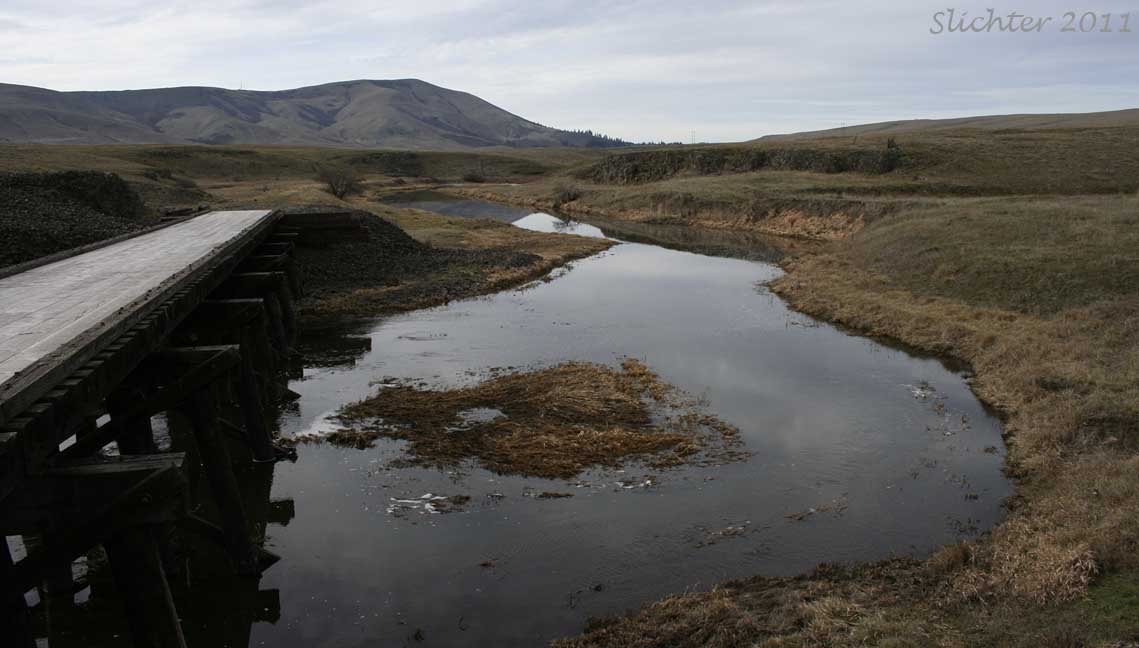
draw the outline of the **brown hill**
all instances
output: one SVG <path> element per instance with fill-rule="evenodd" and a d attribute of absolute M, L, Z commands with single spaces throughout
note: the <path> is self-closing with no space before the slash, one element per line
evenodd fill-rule
<path fill-rule="evenodd" d="M 994 130 L 1010 130 L 1064 128 L 1097 128 L 1131 126 L 1139 126 L 1139 108 L 1113 111 L 1088 113 L 1022 114 L 981 116 L 945 119 L 920 119 L 883 122 L 788 134 L 768 135 L 752 141 L 768 141 L 782 139 L 808 139 L 830 137 L 874 135 L 890 135 L 919 132 L 967 129 Z"/>
<path fill-rule="evenodd" d="M 587 132 L 562 131 L 523 119 L 468 93 L 446 89 L 416 79 L 348 81 L 281 91 L 232 90 L 206 87 L 184 87 L 137 90 L 60 92 L 27 86 L 0 84 L 0 142 L 90 144 L 188 143 L 209 144 L 263 144 L 363 148 L 446 149 L 493 146 L 611 146 L 623 143 Z"/>

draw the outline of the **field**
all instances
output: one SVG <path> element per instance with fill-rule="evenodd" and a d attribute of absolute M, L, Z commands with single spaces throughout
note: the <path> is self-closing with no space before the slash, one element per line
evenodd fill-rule
<path fill-rule="evenodd" d="M 597 217 L 641 223 L 678 223 L 717 229 L 726 236 L 759 232 L 823 241 L 795 247 L 781 262 L 787 273 L 771 287 L 798 309 L 856 330 L 969 362 L 976 374 L 972 388 L 1005 417 L 1009 471 L 1019 479 L 1006 521 L 979 540 L 946 547 L 924 562 L 906 559 L 847 568 L 824 566 L 809 575 L 788 579 L 750 578 L 651 604 L 625 618 L 598 620 L 582 636 L 565 640 L 563 646 L 730 646 L 909 645 L 1120 646 L 1139 640 L 1139 343 L 1139 127 L 954 130 L 764 141 L 750 144 L 605 151 L 553 149 L 444 153 L 359 152 L 263 147 L 5 147 L 0 169 L 97 169 L 117 172 L 136 185 L 151 204 L 267 205 L 329 202 L 371 209 L 433 246 L 504 248 L 555 263 L 592 251 L 573 238 L 525 237 L 508 228 L 380 206 L 377 199 L 405 188 L 461 182 L 449 191 Z M 315 176 L 324 167 L 347 168 L 360 180 L 359 190 L 341 200 L 330 196 Z"/>
<path fill-rule="evenodd" d="M 971 386 L 1006 419 L 1009 471 L 1019 479 L 1006 522 L 978 541 L 947 547 L 925 562 L 897 561 L 848 569 L 828 568 L 798 579 L 753 579 L 652 604 L 626 618 L 604 620 L 563 646 L 1052 645 L 1114 645 L 1139 638 L 1139 607 L 1134 605 L 1139 579 L 1139 459 L 1139 255 L 1136 128 L 1104 128 L 1075 130 L 931 132 L 882 137 L 762 142 L 753 148 L 769 152 L 759 157 L 739 146 L 636 153 L 598 165 L 582 165 L 522 186 L 467 188 L 457 190 L 519 203 L 646 222 L 683 222 L 730 231 L 762 231 L 830 241 L 784 258 L 785 275 L 771 287 L 798 309 L 864 332 L 967 361 L 977 373 Z M 892 170 L 858 167 L 889 147 L 900 155 Z"/>

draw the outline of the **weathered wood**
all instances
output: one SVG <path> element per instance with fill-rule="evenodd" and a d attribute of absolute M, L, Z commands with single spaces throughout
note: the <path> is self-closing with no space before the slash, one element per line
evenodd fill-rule
<path fill-rule="evenodd" d="M 165 573 L 153 528 L 137 527 L 121 531 L 105 544 L 117 591 L 124 600 L 124 607 L 135 648 L 185 648 L 186 644 Z"/>
<path fill-rule="evenodd" d="M 242 438 L 262 461 L 273 459 L 270 427 L 262 399 L 283 363 L 272 355 L 271 340 L 285 358 L 297 333 L 293 300 L 300 292 L 299 272 L 290 254 L 300 236 L 295 232 L 270 233 L 277 214 L 235 212 L 227 218 L 213 213 L 191 221 L 196 226 L 161 240 L 142 236 L 97 251 L 36 269 L 42 281 L 0 282 L 0 511 L 4 524 L 22 522 L 45 530 L 43 546 L 17 564 L 0 568 L 4 613 L 16 599 L 7 593 L 56 572 L 70 580 L 69 561 L 99 541 L 107 545 L 118 588 L 127 599 L 135 645 L 184 646 L 155 535 L 162 526 L 186 517 L 185 477 L 168 455 L 155 455 L 151 415 L 166 410 L 175 446 L 180 443 L 177 420 L 189 421 L 194 448 L 221 515 L 223 537 L 237 572 L 252 575 L 278 558 L 255 547 L 219 423 L 220 408 L 240 404 Z M 189 322 L 194 326 L 232 327 L 225 347 L 160 349 L 180 326 Z M 15 349 L 12 334 L 35 335 L 40 324 L 46 333 L 28 349 Z M 122 456 L 111 461 L 90 456 L 111 440 L 117 441 Z M 71 283 L 61 283 L 49 273 L 68 263 Z M 71 587 L 60 577 L 59 600 L 66 604 Z M 237 297 L 236 303 L 218 304 L 206 295 Z M 76 441 L 60 452 L 59 441 L 75 434 Z M 106 411 L 111 420 L 99 427 L 93 421 Z M 238 268 L 268 272 L 232 272 Z M 221 312 L 231 321 L 216 321 Z M 18 634 L 3 632 L 5 640 Z"/>
<path fill-rule="evenodd" d="M 260 297 L 275 290 L 279 284 L 286 279 L 283 272 L 241 272 L 230 275 L 217 291 L 217 297 L 223 299 L 239 297 Z"/>
<path fill-rule="evenodd" d="M 151 371 L 163 371 L 177 377 L 177 381 L 165 386 L 152 397 L 138 401 L 132 409 L 121 415 L 117 422 L 114 418 L 96 431 L 77 440 L 75 444 L 60 453 L 57 459 L 64 461 L 92 454 L 118 436 L 123 421 L 172 409 L 181 401 L 213 382 L 220 376 L 240 363 L 239 346 L 200 347 L 156 353 L 145 362 L 153 366 L 167 361 L 192 366 L 182 371 L 155 368 Z"/>
<path fill-rule="evenodd" d="M 190 398 L 180 410 L 190 422 L 202 461 L 202 466 L 222 519 L 222 525 L 226 535 L 226 545 L 236 572 L 243 574 L 258 574 L 257 551 L 250 538 L 250 531 L 227 449 L 221 437 L 216 420 L 217 408 L 213 389 L 208 388 L 200 391 Z"/>
<path fill-rule="evenodd" d="M 299 242 L 301 233 L 293 231 L 285 231 L 279 228 L 266 239 L 266 243 L 291 243 L 295 244 Z"/>
<path fill-rule="evenodd" d="M 13 572 L 13 561 L 7 541 L 3 539 L 0 549 L 0 636 L 4 641 L 4 645 L 14 648 L 36 648 L 36 643 L 31 628 L 23 590 L 17 587 Z"/>
<path fill-rule="evenodd" d="M 246 325 L 263 314 L 264 310 L 263 299 L 254 298 L 216 299 L 205 300 L 189 319 L 184 323 L 180 332 L 185 335 L 191 335 L 200 331 L 226 330 Z"/>
<path fill-rule="evenodd" d="M 287 255 L 292 253 L 293 247 L 293 243 L 265 243 L 258 247 L 255 253 L 263 255 L 269 254 L 276 255 Z"/>
<path fill-rule="evenodd" d="M 241 332 L 242 341 L 240 345 L 241 361 L 239 368 L 239 382 L 240 404 L 248 442 L 256 462 L 267 462 L 276 460 L 272 445 L 272 438 L 262 398 L 262 393 L 256 373 L 254 361 L 255 345 L 253 338 L 254 332 L 248 327 L 242 327 Z"/>
<path fill-rule="evenodd" d="M 120 453 L 127 455 L 138 454 L 152 454 L 157 452 L 151 420 L 151 413 L 144 411 L 132 416 L 131 411 L 147 395 L 142 389 L 136 386 L 131 389 L 120 389 L 108 397 L 107 401 L 112 420 L 118 420 L 119 431 L 115 437 Z M 97 429 L 87 431 L 83 436 L 91 436 L 97 433 Z"/>
<path fill-rule="evenodd" d="M 83 517 L 74 516 L 69 526 L 46 535 L 41 549 L 23 559 L 12 568 L 13 581 L 25 591 L 36 584 L 48 566 L 71 561 L 92 546 L 108 538 L 115 530 L 137 525 L 154 524 L 171 520 L 178 515 L 178 509 L 184 508 L 185 481 L 175 467 L 169 466 L 160 470 L 153 471 L 113 499 L 101 498 L 102 506 L 87 508 L 95 511 Z"/>
<path fill-rule="evenodd" d="M 303 285 L 299 269 L 296 263 L 290 255 L 279 254 L 275 255 L 258 255 L 248 257 L 239 268 L 239 272 L 285 272 L 289 289 L 299 297 L 302 293 Z"/>
<path fill-rule="evenodd" d="M 184 463 L 184 453 L 174 452 L 148 454 L 122 455 L 115 457 L 92 456 L 48 467 L 42 474 L 43 478 L 64 477 L 93 477 L 154 471 L 170 467 L 178 468 Z"/>
<path fill-rule="evenodd" d="M 230 276 L 217 292 L 217 296 L 222 299 L 258 297 L 264 300 L 268 314 L 268 322 L 272 343 L 283 361 L 291 354 L 291 343 L 285 320 L 287 314 L 281 299 L 282 290 L 287 290 L 285 272 L 251 272 L 249 273 L 236 273 Z"/>
<path fill-rule="evenodd" d="M 0 500 L 10 493 L 20 481 L 21 475 L 33 470 L 48 457 L 57 452 L 59 442 L 74 432 L 91 403 L 103 398 L 117 384 L 153 349 L 160 345 L 169 334 L 232 270 L 247 251 L 253 249 L 269 232 L 269 222 L 260 230 L 236 238 L 233 244 L 218 247 L 216 256 L 194 268 L 188 280 L 180 280 L 174 292 L 115 340 L 98 351 L 61 381 L 52 383 L 54 372 L 42 377 L 45 385 L 56 385 L 40 401 L 21 410 L 23 399 L 8 399 L 0 392 L 0 440 L 5 435 L 16 435 L 16 446 L 24 456 L 12 456 L 13 444 L 5 443 L 0 449 Z M 76 363 L 85 356 L 85 352 L 72 356 Z M 0 302 L 0 314 L 9 304 Z"/>
<path fill-rule="evenodd" d="M 175 336 L 180 339 L 204 341 L 208 343 L 238 343 L 241 360 L 238 369 L 238 396 L 244 427 L 243 433 L 255 461 L 271 461 L 275 459 L 269 422 L 266 411 L 263 395 L 268 393 L 271 387 L 264 378 L 258 375 L 258 368 L 264 365 L 263 349 L 258 338 L 264 336 L 264 301 L 258 298 L 215 300 L 206 303 L 202 316 L 194 315 Z"/>
<path fill-rule="evenodd" d="M 232 254 L 255 237 L 267 235 L 273 211 L 215 212 L 170 227 L 0 280 L 0 424 L 50 390 L 52 385 L 93 357 L 208 267 Z"/>

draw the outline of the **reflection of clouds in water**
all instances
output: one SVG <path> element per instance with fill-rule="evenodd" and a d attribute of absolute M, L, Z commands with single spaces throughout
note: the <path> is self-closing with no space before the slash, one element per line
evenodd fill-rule
<path fill-rule="evenodd" d="M 945 520 L 961 520 L 971 528 L 985 528 L 1001 517 L 1000 501 L 1007 490 L 999 454 L 981 450 L 1001 443 L 999 424 L 985 413 L 962 380 L 935 361 L 917 358 L 797 315 L 755 282 L 780 273 L 774 266 L 626 242 L 578 263 L 555 281 L 386 318 L 371 328 L 372 346 L 353 365 L 306 380 L 297 418 L 281 422 L 286 431 L 322 435 L 336 428 L 332 413 L 389 385 L 410 381 L 432 389 L 470 386 L 500 371 L 522 371 L 570 360 L 616 363 L 624 355 L 642 360 L 667 381 L 697 397 L 707 396 L 710 411 L 739 427 L 750 461 L 735 464 L 657 471 L 630 464 L 625 469 L 588 471 L 569 483 L 492 474 L 471 463 L 444 470 L 399 465 L 405 446 L 395 442 L 364 451 L 327 447 L 305 449 L 303 460 L 277 469 L 274 491 L 297 498 L 298 519 L 274 533 L 274 543 L 288 558 L 266 574 L 267 584 L 304 584 L 281 588 L 284 608 L 300 609 L 317 597 L 328 611 L 293 617 L 288 624 L 254 626 L 254 642 L 291 647 L 296 626 L 318 636 L 337 626 L 336 615 L 366 599 L 381 603 L 351 631 L 378 637 L 409 619 L 421 620 L 431 641 L 453 645 L 518 643 L 516 624 L 456 627 L 453 619 L 526 619 L 528 636 L 563 635 L 564 610 L 550 611 L 585 580 L 608 584 L 594 607 L 579 607 L 576 628 L 590 615 L 615 613 L 720 574 L 797 572 L 827 561 L 868 560 L 929 549 L 959 537 Z M 598 233 L 546 214 L 530 214 L 518 225 L 543 232 Z M 501 414 L 492 408 L 465 410 L 453 434 Z M 467 515 L 438 515 L 455 495 L 470 497 Z M 543 492 L 575 493 L 577 498 L 537 499 Z M 379 569 L 390 604 L 376 596 Z M 935 394 L 922 400 L 914 390 L 936 384 Z M 944 435 L 945 413 L 952 413 L 953 437 Z M 694 541 L 716 546 L 693 552 Z M 967 413 L 970 428 L 956 424 Z"/>
<path fill-rule="evenodd" d="M 335 418 L 338 410 L 328 410 L 319 415 L 303 429 L 296 431 L 293 435 L 294 438 L 310 437 L 323 437 L 343 427 Z"/>
<path fill-rule="evenodd" d="M 567 221 L 545 213 L 534 213 L 515 221 L 511 224 L 526 230 L 550 233 L 563 233 L 596 238 L 607 238 L 600 228 L 575 221 Z"/>

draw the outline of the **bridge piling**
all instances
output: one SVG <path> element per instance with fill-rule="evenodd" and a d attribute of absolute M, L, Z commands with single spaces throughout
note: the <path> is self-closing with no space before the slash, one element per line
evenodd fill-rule
<path fill-rule="evenodd" d="M 294 300 L 301 288 L 292 253 L 299 236 L 294 232 L 276 231 L 277 212 L 217 212 L 0 279 L 0 344 L 34 335 L 58 344 L 57 350 L 31 363 L 0 355 L 0 529 L 5 535 L 42 534 L 42 543 L 16 562 L 6 543 L 0 555 L 0 637 L 17 648 L 33 647 L 43 614 L 29 615 L 23 593 L 34 586 L 59 597 L 72 594 L 70 563 L 99 543 L 106 549 L 119 596 L 124 597 L 134 646 L 184 648 L 185 640 L 169 579 L 179 561 L 167 539 L 172 535 L 196 534 L 224 546 L 234 573 L 255 575 L 278 558 L 258 547 L 264 529 L 252 527 L 233 461 L 269 470 L 278 455 L 272 441 L 276 406 L 289 392 L 284 374 L 298 333 Z M 40 302 L 82 317 L 90 329 L 69 325 L 70 339 L 47 322 L 25 321 L 4 311 L 37 289 Z M 201 475 L 204 494 L 219 514 L 220 525 L 198 516 L 193 501 Z M 160 451 L 151 417 L 165 412 L 172 452 Z M 105 292 L 93 299 L 85 293 L 92 282 Z M 265 517 L 268 503 L 258 502 L 259 519 Z M 105 447 L 114 440 L 119 452 L 109 454 Z"/>

